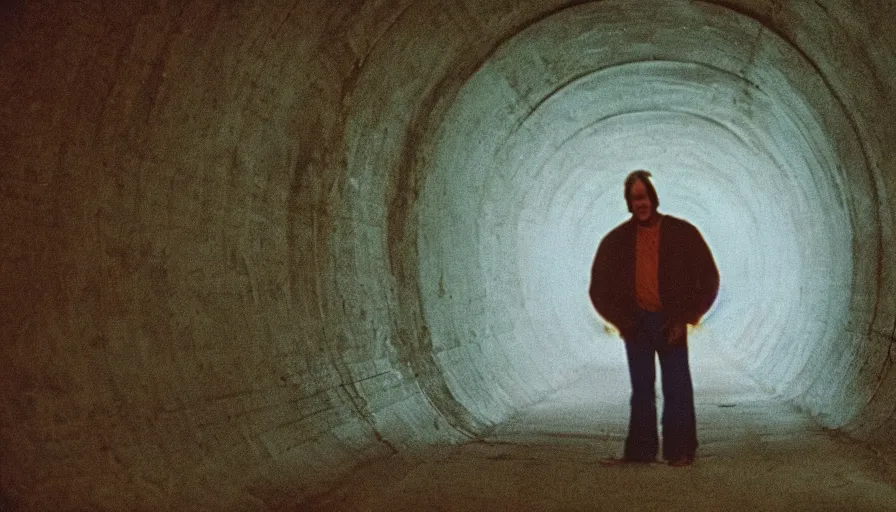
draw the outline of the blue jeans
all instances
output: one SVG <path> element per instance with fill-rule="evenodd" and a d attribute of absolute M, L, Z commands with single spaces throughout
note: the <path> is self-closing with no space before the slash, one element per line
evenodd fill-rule
<path fill-rule="evenodd" d="M 659 355 L 663 396 L 662 428 L 663 440 L 662 458 L 668 460 L 684 457 L 693 457 L 697 448 L 695 410 L 692 384 L 688 361 L 687 344 L 671 345 L 666 341 L 663 329 L 665 314 L 640 310 L 636 313 L 637 335 L 625 343 L 632 388 L 631 411 L 628 434 L 625 445 L 625 458 L 640 460 L 655 460 L 658 450 L 657 419 L 655 385 L 656 376 L 655 355 Z"/>

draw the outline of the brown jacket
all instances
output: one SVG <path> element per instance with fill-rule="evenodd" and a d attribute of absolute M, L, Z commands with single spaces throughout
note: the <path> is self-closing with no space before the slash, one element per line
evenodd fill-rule
<path fill-rule="evenodd" d="M 660 230 L 660 250 L 658 274 L 660 297 L 664 311 L 672 323 L 695 325 L 709 309 L 716 298 L 719 286 L 719 274 L 710 250 L 697 228 L 686 221 L 664 214 Z M 589 293 L 593 304 L 598 313 L 619 330 L 625 339 L 629 339 L 635 328 L 634 313 L 637 308 L 634 295 L 636 222 L 633 218 L 611 230 L 600 243 L 593 263 Z"/>

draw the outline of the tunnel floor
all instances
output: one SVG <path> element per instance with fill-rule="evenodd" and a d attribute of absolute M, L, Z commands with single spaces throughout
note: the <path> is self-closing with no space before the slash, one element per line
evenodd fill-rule
<path fill-rule="evenodd" d="M 875 510 L 896 510 L 896 466 L 870 449 L 816 424 L 811 418 L 759 388 L 750 378 L 717 355 L 692 349 L 691 356 L 700 445 L 694 466 L 676 469 L 660 463 L 646 465 L 604 466 L 599 460 L 621 454 L 628 416 L 628 377 L 625 367 L 585 370 L 575 384 L 522 411 L 478 440 L 457 446 L 435 447 L 419 453 L 398 455 L 361 467 L 334 488 L 301 508 L 330 511 L 593 510 Z"/>

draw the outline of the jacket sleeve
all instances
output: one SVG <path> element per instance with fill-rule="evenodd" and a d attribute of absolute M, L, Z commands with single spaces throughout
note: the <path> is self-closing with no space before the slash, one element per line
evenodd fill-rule
<path fill-rule="evenodd" d="M 592 267 L 589 294 L 593 305 L 597 312 L 607 321 L 615 327 L 624 335 L 630 330 L 632 323 L 627 309 L 622 303 L 622 296 L 618 281 L 618 270 L 614 268 L 614 263 L 620 261 L 617 244 L 613 244 L 611 239 L 608 235 L 599 245 Z"/>
<path fill-rule="evenodd" d="M 704 239 L 697 229 L 693 228 L 692 240 L 691 244 L 693 248 L 695 287 L 689 301 L 686 322 L 692 324 L 697 324 L 702 316 L 709 310 L 715 300 L 718 293 L 720 277 L 717 267 L 711 252 Z"/>

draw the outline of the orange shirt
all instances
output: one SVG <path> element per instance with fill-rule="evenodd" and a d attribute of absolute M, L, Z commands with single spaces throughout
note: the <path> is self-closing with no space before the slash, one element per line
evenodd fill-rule
<path fill-rule="evenodd" d="M 635 296 L 638 307 L 648 311 L 656 312 L 662 309 L 659 291 L 658 273 L 659 253 L 660 227 L 661 221 L 651 227 L 637 226 L 635 278 Z"/>

